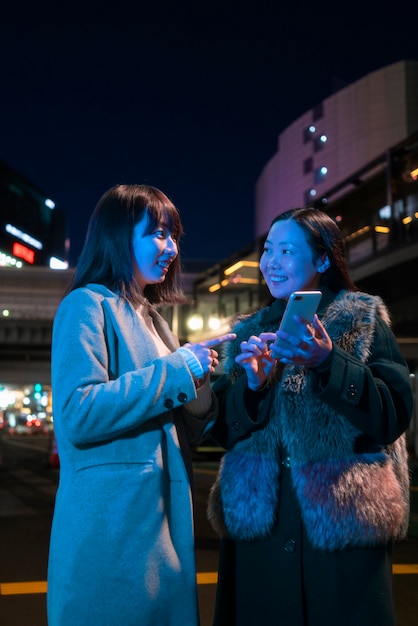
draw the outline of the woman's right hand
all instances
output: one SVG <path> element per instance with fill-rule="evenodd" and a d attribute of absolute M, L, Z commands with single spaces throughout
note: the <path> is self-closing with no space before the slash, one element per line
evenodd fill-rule
<path fill-rule="evenodd" d="M 270 341 L 275 341 L 277 337 L 276 333 L 266 332 L 256 336 L 252 336 L 246 341 L 240 342 L 241 352 L 235 359 L 235 362 L 242 366 L 246 373 L 249 388 L 253 390 L 260 389 L 265 383 L 274 366 L 275 360 L 271 355 L 268 343 Z"/>
<path fill-rule="evenodd" d="M 197 343 L 186 343 L 183 347 L 187 348 L 194 354 L 201 364 L 204 374 L 213 373 L 219 364 L 218 356 L 218 352 L 211 347 L 216 346 L 228 341 L 234 340 L 236 337 L 236 333 L 227 333 L 227 334 Z"/>

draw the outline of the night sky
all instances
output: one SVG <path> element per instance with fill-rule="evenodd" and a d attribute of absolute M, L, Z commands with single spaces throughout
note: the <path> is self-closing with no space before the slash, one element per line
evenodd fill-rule
<path fill-rule="evenodd" d="M 0 10 L 0 62 L 1 66 L 0 132 L 0 157 L 52 197 L 67 215 L 72 265 L 78 258 L 91 212 L 100 196 L 116 183 L 147 183 L 163 189 L 179 208 L 186 234 L 182 242 L 182 259 L 208 259 L 216 263 L 254 240 L 254 186 L 265 164 L 275 152 L 278 134 L 308 109 L 338 89 L 385 65 L 404 59 L 418 59 L 418 30 L 412 2 L 355 2 L 348 3 L 258 2 L 156 2 L 103 2 L 90 9 L 87 2 L 14 4 Z"/>

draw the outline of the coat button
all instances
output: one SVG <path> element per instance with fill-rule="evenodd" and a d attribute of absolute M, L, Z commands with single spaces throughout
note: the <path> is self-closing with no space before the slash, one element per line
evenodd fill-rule
<path fill-rule="evenodd" d="M 239 422 L 236 420 L 235 419 L 232 423 L 232 428 L 234 431 L 238 431 L 239 429 Z"/>
<path fill-rule="evenodd" d="M 172 399 L 168 398 L 164 401 L 164 406 L 168 409 L 172 409 L 174 405 L 174 403 Z"/>
<path fill-rule="evenodd" d="M 291 466 L 291 460 L 290 456 L 286 456 L 282 461 L 282 465 L 287 468 L 290 468 Z"/>
<path fill-rule="evenodd" d="M 291 539 L 287 541 L 286 542 L 284 546 L 284 550 L 289 553 L 291 553 L 295 552 L 296 548 L 296 541 L 292 539 Z"/>
<path fill-rule="evenodd" d="M 179 393 L 177 399 L 180 400 L 178 401 L 183 403 L 187 402 L 187 396 L 184 392 L 180 392 L 182 393 Z"/>
<path fill-rule="evenodd" d="M 356 395 L 357 391 L 355 386 L 352 382 L 348 387 L 347 390 L 347 395 L 353 397 Z"/>

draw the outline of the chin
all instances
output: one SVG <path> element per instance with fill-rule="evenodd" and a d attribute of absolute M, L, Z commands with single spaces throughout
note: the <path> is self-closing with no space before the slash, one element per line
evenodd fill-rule
<path fill-rule="evenodd" d="M 286 289 L 275 288 L 273 287 L 270 291 L 271 295 L 276 299 L 288 299 L 293 291 L 293 290 L 289 291 Z"/>

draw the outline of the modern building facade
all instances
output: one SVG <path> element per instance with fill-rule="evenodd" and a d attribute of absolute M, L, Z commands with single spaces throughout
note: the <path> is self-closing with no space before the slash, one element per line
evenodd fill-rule
<path fill-rule="evenodd" d="M 327 192 L 352 176 L 354 188 L 358 183 L 354 175 L 418 130 L 418 61 L 401 61 L 371 73 L 327 98 L 306 112 L 283 131 L 278 137 L 277 151 L 265 166 L 256 184 L 255 236 L 259 237 L 266 233 L 273 217 L 292 207 L 309 205 L 327 196 Z M 374 171 L 368 167 L 367 175 L 372 176 Z"/>
<path fill-rule="evenodd" d="M 344 235 L 351 274 L 360 288 L 381 296 L 389 306 L 393 319 L 393 327 L 406 357 L 415 369 L 418 365 L 418 290 L 414 285 L 414 277 L 418 271 L 418 61 L 403 61 L 372 73 L 328 98 L 304 114 L 279 135 L 277 151 L 263 169 L 256 186 L 255 239 L 252 245 L 209 269 L 198 277 L 194 286 L 195 307 L 193 311 L 196 330 L 188 332 L 187 340 L 212 336 L 227 329 L 233 315 L 247 312 L 262 304 L 267 295 L 258 268 L 258 262 L 266 234 L 273 217 L 293 207 L 310 205 L 326 210 L 337 222 Z"/>
<path fill-rule="evenodd" d="M 62 268 L 66 266 L 65 234 L 66 224 L 64 212 L 55 206 L 55 202 L 44 192 L 4 162 L 0 162 L 0 266 L 11 266 L 16 267 L 33 266 Z"/>
<path fill-rule="evenodd" d="M 255 237 L 251 244 L 195 276 L 186 273 L 185 289 L 191 298 L 191 305 L 165 308 L 162 313 L 182 342 L 206 339 L 228 331 L 232 319 L 238 314 L 245 314 L 264 304 L 268 294 L 257 264 L 272 219 L 279 213 L 296 206 L 315 206 L 327 211 L 335 220 L 343 232 L 352 277 L 361 289 L 382 296 L 391 311 L 394 332 L 412 372 L 418 372 L 418 292 L 416 277 L 418 273 L 418 61 L 403 61 L 377 71 L 332 95 L 304 114 L 279 135 L 277 151 L 265 166 L 256 184 Z M 22 273 L 0 268 L 0 387 L 16 382 L 30 389 L 33 384 L 40 383 L 47 387 L 49 381 L 50 337 L 53 317 L 70 279 L 71 271 L 58 273 L 46 269 L 46 255 L 43 268 L 26 267 Z M 23 210 L 10 211 L 6 221 L 53 247 L 46 231 L 36 230 L 27 218 L 17 221 Z M 5 196 L 21 208 L 10 178 L 4 179 L 4 168 L 0 178 L 1 225 L 4 217 Z M 46 197 L 35 195 L 30 202 L 39 207 Z M 418 450 L 418 416 L 414 417 L 416 445 Z M 5 233 L 1 231 L 0 251 L 4 245 Z M 32 209 L 32 215 L 46 214 Z"/>

